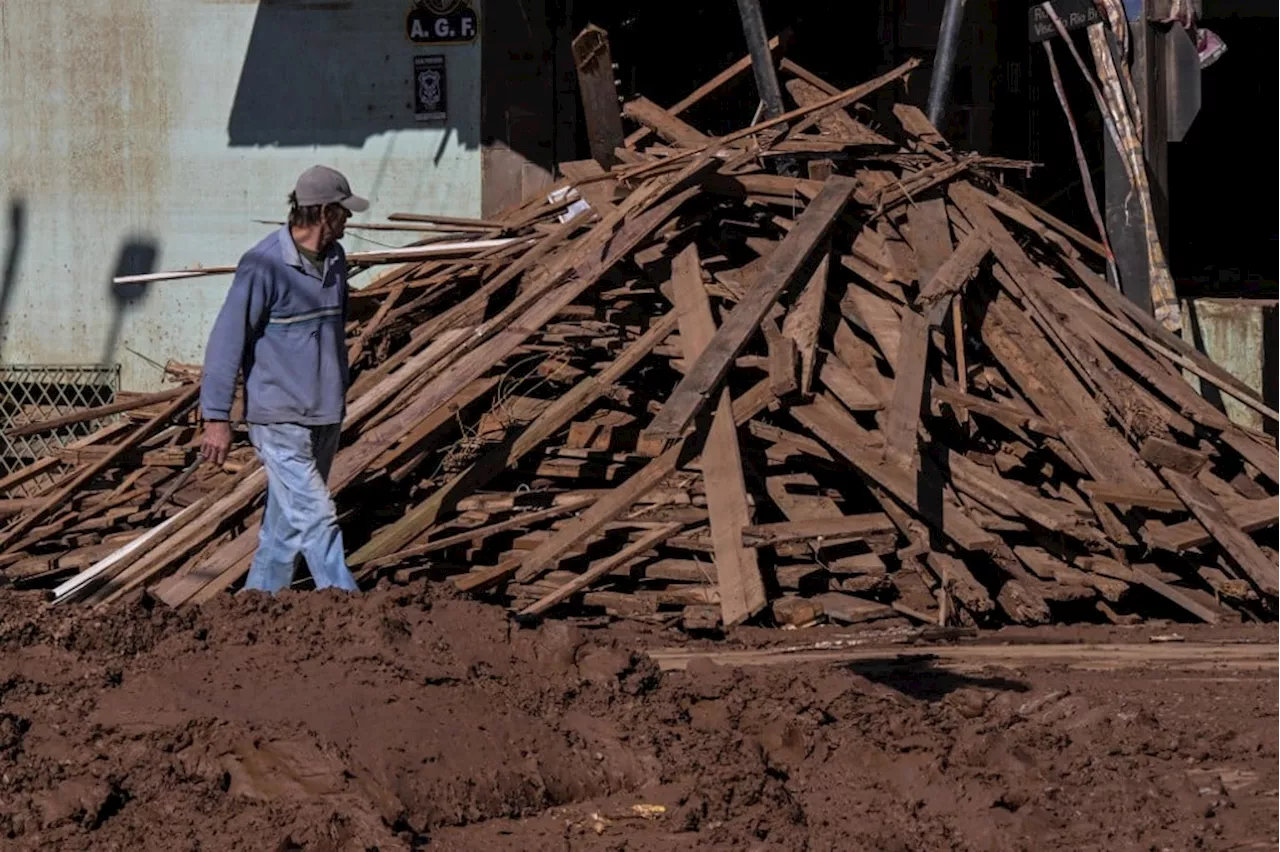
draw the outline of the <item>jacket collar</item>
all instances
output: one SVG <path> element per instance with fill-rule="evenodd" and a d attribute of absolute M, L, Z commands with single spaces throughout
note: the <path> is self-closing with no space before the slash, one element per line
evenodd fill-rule
<path fill-rule="evenodd" d="M 289 225 L 285 224 L 277 232 L 279 247 L 283 261 L 287 264 L 298 269 L 306 274 L 312 274 L 313 270 L 301 255 L 291 235 Z M 334 246 L 330 245 L 322 256 L 323 268 L 314 271 L 323 280 L 336 256 Z"/>

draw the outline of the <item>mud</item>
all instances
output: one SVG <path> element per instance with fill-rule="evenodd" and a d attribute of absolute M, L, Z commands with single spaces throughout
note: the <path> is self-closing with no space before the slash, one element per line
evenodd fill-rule
<path fill-rule="evenodd" d="M 141 595 L 104 610 L 50 610 L 37 595 L 0 597 L 0 848 L 8 850 L 404 850 L 813 850 L 1274 849 L 1277 841 L 1277 685 L 1275 668 L 1196 669 L 1169 664 L 1095 671 L 1049 662 L 953 671 L 913 659 L 732 668 L 697 659 L 684 671 L 662 672 L 640 649 L 680 644 L 679 634 L 632 628 L 589 629 L 561 622 L 521 629 L 490 604 L 451 599 L 425 587 L 376 590 L 355 599 L 315 592 L 227 597 L 201 609 L 175 612 Z M 1277 642 L 1272 626 L 1197 632 L 1197 641 Z M 1067 631 L 1025 632 L 983 641 L 1064 641 Z M 1160 627 L 1105 635 L 1105 639 L 1147 643 Z M 776 633 L 725 643 L 725 647 L 778 642 Z"/>

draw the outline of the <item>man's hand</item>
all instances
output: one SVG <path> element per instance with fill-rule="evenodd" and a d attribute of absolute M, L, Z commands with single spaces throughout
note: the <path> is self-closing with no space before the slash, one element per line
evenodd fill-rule
<path fill-rule="evenodd" d="M 232 436 L 229 421 L 207 421 L 205 427 L 201 450 L 202 457 L 220 467 L 226 459 L 232 442 Z"/>

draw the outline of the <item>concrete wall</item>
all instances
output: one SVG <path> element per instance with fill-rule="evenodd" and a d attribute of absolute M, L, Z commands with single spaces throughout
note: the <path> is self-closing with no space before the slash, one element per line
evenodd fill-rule
<path fill-rule="evenodd" d="M 342 170 L 374 206 L 363 218 L 374 220 L 400 210 L 478 217 L 481 211 L 480 42 L 453 46 L 414 46 L 404 34 L 409 0 L 321 3 L 298 0 L 1 0 L 0 16 L 0 363 L 121 363 L 124 389 L 157 388 L 161 371 L 146 360 L 198 361 L 230 278 L 172 282 L 122 290 L 109 284 L 114 275 L 190 266 L 231 264 L 269 229 L 252 220 L 284 217 L 287 194 L 300 170 L 320 161 Z M 413 56 L 443 53 L 447 61 L 448 119 L 443 124 L 417 122 L 413 108 Z M 347 250 L 374 248 L 374 244 L 348 232 Z M 409 235 L 373 234 L 381 243 L 407 239 Z"/>
<path fill-rule="evenodd" d="M 1277 408 L 1277 301 L 1260 299 L 1230 299 L 1202 298 L 1182 301 L 1184 322 L 1182 333 L 1185 339 L 1245 384 L 1259 393 L 1268 407 Z M 1206 383 L 1202 384 L 1199 378 L 1184 371 L 1188 381 L 1209 399 L 1222 407 L 1230 418 L 1238 424 L 1276 434 L 1276 423 Z"/>

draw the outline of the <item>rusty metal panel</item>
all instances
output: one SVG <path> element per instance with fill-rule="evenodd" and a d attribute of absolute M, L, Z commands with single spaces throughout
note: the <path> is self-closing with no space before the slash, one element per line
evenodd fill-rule
<path fill-rule="evenodd" d="M 1183 301 L 1182 310 L 1185 319 L 1182 334 L 1186 340 L 1248 386 L 1261 394 L 1268 405 L 1275 409 L 1277 397 L 1277 300 L 1203 298 Z M 1275 424 L 1256 411 L 1243 405 L 1228 395 L 1220 395 L 1211 387 L 1201 391 L 1215 403 L 1219 397 L 1228 416 L 1238 424 L 1261 430 L 1274 431 Z M 1200 379 L 1188 373 L 1184 373 L 1196 389 L 1201 389 Z"/>
<path fill-rule="evenodd" d="M 478 217 L 481 208 L 480 43 L 429 47 L 409 42 L 404 28 L 410 0 L 263 0 L 4 0 L 0 5 L 0 361 L 11 363 L 120 363 L 123 390 L 160 388 L 164 360 L 198 361 L 230 278 L 222 277 L 122 288 L 111 287 L 112 276 L 197 265 L 231 264 L 270 229 L 253 220 L 282 218 L 296 174 L 315 162 L 341 169 L 374 206 L 362 219 L 377 220 L 399 210 Z M 442 54 L 447 62 L 447 118 L 420 122 L 414 111 L 414 56 Z M 396 235 L 347 233 L 347 250 L 367 249 L 396 239 Z"/>

